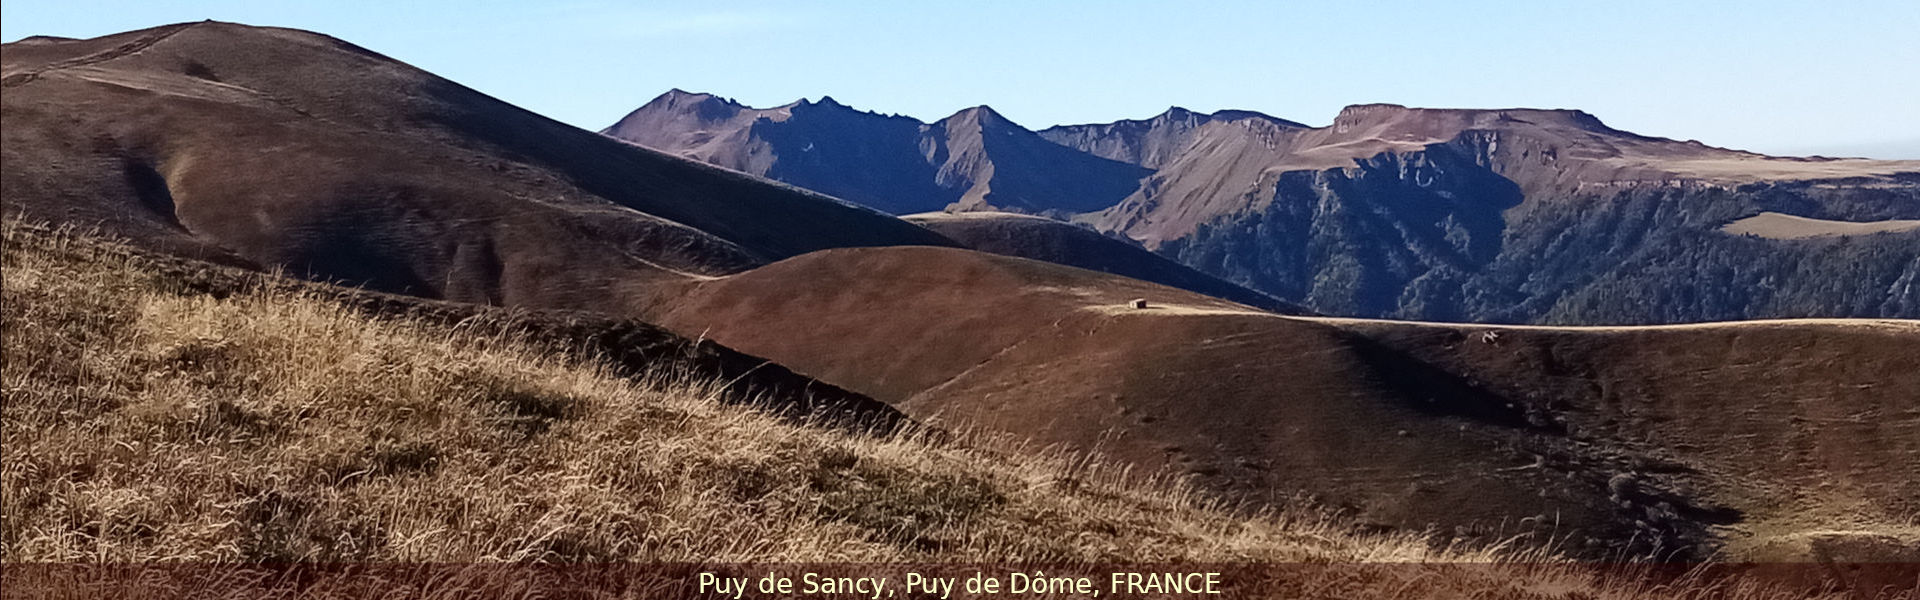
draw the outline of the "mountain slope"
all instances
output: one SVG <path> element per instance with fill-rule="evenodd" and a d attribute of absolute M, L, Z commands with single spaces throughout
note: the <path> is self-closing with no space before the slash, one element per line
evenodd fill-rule
<path fill-rule="evenodd" d="M 602 354 L 570 344 L 543 345 L 498 324 L 533 324 L 556 315 L 403 299 L 146 255 L 70 233 L 49 233 L 7 222 L 4 237 L 4 407 L 4 580 L 8 597 L 130 598 L 437 597 L 454 587 L 473 597 L 700 597 L 691 568 L 728 570 L 724 562 L 838 564 L 866 575 L 928 574 L 932 562 L 969 570 L 985 558 L 1022 564 L 1170 563 L 1224 565 L 1234 594 L 1302 598 L 1333 587 L 1364 597 L 1402 593 L 1444 598 L 1493 591 L 1515 600 L 1652 598 L 1643 572 L 1619 573 L 1513 551 L 1436 548 L 1420 537 L 1351 530 L 1344 522 L 1299 510 L 1249 516 L 1219 510 L 1176 482 L 1130 476 L 1120 469 L 981 437 L 942 441 L 823 428 L 720 402 L 736 376 L 696 369 L 690 382 L 671 351 L 648 363 L 606 364 Z M 1809 598 L 1799 588 L 1695 575 L 1656 590 L 1665 597 Z M 688 343 L 642 327 L 635 330 L 665 346 Z M 1855 569 L 1846 575 L 1855 592 L 1876 588 Z M 1796 569 L 1816 583 L 1831 564 Z M 401 310 L 367 311 L 367 299 Z M 1880 568 L 1893 584 L 1902 571 Z"/>
<path fill-rule="evenodd" d="M 183 253 L 408 294 L 485 303 L 566 308 L 603 307 L 643 295 L 655 284 L 731 272 L 829 246 L 951 243 L 925 230 L 834 199 L 623 144 L 535 115 L 378 54 L 319 34 L 205 21 L 90 39 L 8 44 L 4 54 L 4 189 L 7 215 L 91 227 Z"/>
<path fill-rule="evenodd" d="M 647 103 L 602 132 L 644 146 L 797 185 L 896 214 L 936 211 L 948 208 L 1014 210 L 1031 213 L 1076 213 L 1102 209 L 1130 193 L 1145 169 L 1076 152 L 1053 144 L 984 106 L 967 109 L 934 123 L 853 110 L 826 97 L 817 103 L 804 100 L 776 108 L 756 109 L 713 96 L 673 90 Z"/>
<path fill-rule="evenodd" d="M 774 359 L 796 370 L 891 403 L 915 418 L 1001 430 L 1043 444 L 1092 449 L 1142 467 L 1187 474 L 1214 491 L 1261 503 L 1305 495 L 1381 527 L 1449 532 L 1460 540 L 1494 541 L 1517 535 L 1585 556 L 1631 554 L 1699 558 L 1721 549 L 1746 558 L 1803 558 L 1808 537 L 1856 530 L 1841 543 L 1872 545 L 1883 535 L 1919 544 L 1901 524 L 1920 494 L 1909 474 L 1920 451 L 1920 377 L 1920 330 L 1913 321 L 1801 321 L 1644 328 L 1502 328 L 1281 316 L 1172 288 L 1033 261 L 939 248 L 830 249 L 698 284 L 648 319 Z M 1134 297 L 1148 300 L 1145 310 L 1127 306 Z"/>

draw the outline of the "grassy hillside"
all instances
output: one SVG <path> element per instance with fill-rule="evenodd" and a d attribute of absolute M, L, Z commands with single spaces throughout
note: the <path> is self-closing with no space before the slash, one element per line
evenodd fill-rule
<path fill-rule="evenodd" d="M 669 372 L 623 378 L 593 356 L 551 351 L 551 345 L 407 318 L 375 318 L 310 288 L 265 286 L 231 295 L 197 293 L 137 254 L 87 238 L 9 224 L 5 233 L 4 272 L 4 531 L 0 552 L 6 562 L 473 562 L 477 561 L 860 562 L 989 561 L 1060 564 L 1176 562 L 1357 563 L 1414 562 L 1493 563 L 1474 570 L 1416 565 L 1388 569 L 1326 568 L 1309 577 L 1267 582 L 1277 594 L 1335 590 L 1343 597 L 1452 597 L 1483 590 L 1504 598 L 1681 596 L 1776 597 L 1747 583 L 1715 590 L 1693 578 L 1673 589 L 1642 580 L 1597 578 L 1582 568 L 1489 550 L 1436 550 L 1421 539 L 1361 534 L 1311 512 L 1247 516 L 1211 505 L 1176 482 L 1132 476 L 1097 462 L 975 437 L 938 441 L 910 434 L 878 436 L 793 422 L 719 400 L 722 387 Z"/>

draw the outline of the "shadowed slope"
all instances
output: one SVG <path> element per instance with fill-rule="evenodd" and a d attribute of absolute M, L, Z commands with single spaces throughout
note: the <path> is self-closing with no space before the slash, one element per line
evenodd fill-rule
<path fill-rule="evenodd" d="M 5 52 L 4 190 L 8 214 L 102 228 L 147 244 L 232 263 L 286 267 L 298 274 L 411 294 L 486 303 L 572 308 L 601 307 L 660 282 L 727 273 L 804 252 L 838 246 L 950 243 L 922 229 L 822 196 L 620 143 L 543 118 L 359 47 L 314 33 L 210 22 L 174 25 L 88 40 L 9 44 Z"/>
<path fill-rule="evenodd" d="M 1654 481 L 1669 489 L 1682 489 L 1744 513 L 1725 536 L 1729 556 L 1750 560 L 1798 560 L 1822 555 L 1808 544 L 1828 544 L 1831 560 L 1881 544 L 1883 560 L 1910 560 L 1920 552 L 1920 534 L 1909 521 L 1920 505 L 1920 411 L 1920 320 L 1779 320 L 1648 327 L 1475 327 L 1378 321 L 1334 320 L 1328 321 L 1461 378 L 1531 414 L 1544 415 L 1572 439 L 1603 445 L 1622 455 L 1639 457 L 1625 464 L 1633 486 L 1642 490 Z"/>

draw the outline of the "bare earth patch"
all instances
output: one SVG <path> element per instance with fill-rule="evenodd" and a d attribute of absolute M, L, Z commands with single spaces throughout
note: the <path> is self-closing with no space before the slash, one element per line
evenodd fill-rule
<path fill-rule="evenodd" d="M 1824 237 L 1866 235 L 1920 230 L 1920 220 L 1889 220 L 1865 222 L 1856 222 L 1816 219 L 1773 212 L 1763 212 L 1757 215 L 1732 222 L 1722 227 L 1721 232 L 1737 235 L 1752 235 L 1768 239 L 1786 240 Z"/>

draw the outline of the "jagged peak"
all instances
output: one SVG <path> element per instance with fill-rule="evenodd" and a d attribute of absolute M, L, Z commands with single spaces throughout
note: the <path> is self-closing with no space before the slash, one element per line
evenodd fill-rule
<path fill-rule="evenodd" d="M 962 109 L 939 122 L 950 127 L 957 125 L 973 124 L 983 128 L 990 127 L 1019 126 L 1008 119 L 989 106 L 984 104 Z"/>
<path fill-rule="evenodd" d="M 818 109 L 832 111 L 868 114 L 878 114 L 871 111 L 863 111 L 838 101 L 829 95 L 823 95 L 817 100 L 810 100 L 804 97 L 779 108 L 794 109 Z"/>
<path fill-rule="evenodd" d="M 670 107 L 688 106 L 703 103 L 712 102 L 731 107 L 740 108 L 747 108 L 747 107 L 729 98 L 723 98 L 710 93 L 700 92 L 691 92 L 675 87 L 652 100 L 648 104 Z"/>
<path fill-rule="evenodd" d="M 987 105 L 983 104 L 961 109 L 948 118 L 963 117 L 999 117 L 999 113 Z"/>
<path fill-rule="evenodd" d="M 752 111 L 763 111 L 809 107 L 840 109 L 849 111 L 862 112 L 825 95 L 816 101 L 804 97 L 780 106 L 769 108 L 754 107 L 740 102 L 732 98 L 722 97 L 711 93 L 688 91 L 675 87 L 655 99 L 649 104 L 662 104 L 666 106 L 684 106 L 708 102 L 733 108 Z"/>

